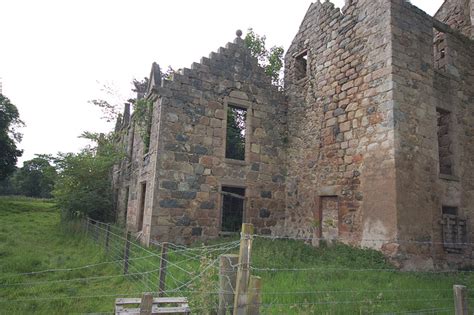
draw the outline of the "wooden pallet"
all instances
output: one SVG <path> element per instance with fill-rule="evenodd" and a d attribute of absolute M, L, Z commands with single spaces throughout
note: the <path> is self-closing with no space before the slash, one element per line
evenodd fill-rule
<path fill-rule="evenodd" d="M 183 297 L 161 297 L 157 298 L 153 298 L 153 301 L 151 314 L 190 314 L 190 310 L 187 298 Z M 138 315 L 142 313 L 140 307 L 132 307 L 137 305 L 140 306 L 142 302 L 142 298 L 117 298 L 115 302 L 115 315 Z M 169 306 L 169 304 L 176 304 L 173 306 Z"/>

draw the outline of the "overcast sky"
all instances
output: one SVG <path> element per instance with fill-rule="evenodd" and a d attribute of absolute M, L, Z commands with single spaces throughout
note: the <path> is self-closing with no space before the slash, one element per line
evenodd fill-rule
<path fill-rule="evenodd" d="M 3 86 L 3 92 L 19 109 L 21 118 L 26 122 L 27 127 L 23 129 L 24 138 L 20 146 L 25 152 L 20 161 L 31 159 L 35 153 L 51 153 L 77 151 L 87 143 L 77 138 L 83 131 L 106 132 L 114 126 L 100 119 L 101 113 L 87 101 L 104 95 L 100 91 L 102 84 L 114 85 L 124 99 L 128 97 L 132 79 L 140 79 L 148 75 L 153 61 L 158 62 L 163 70 L 170 64 L 174 68 L 190 67 L 191 64 L 234 39 L 236 30 L 252 27 L 256 33 L 267 36 L 268 45 L 283 45 L 286 50 L 295 34 L 312 0 L 241 0 L 237 1 L 219 0 L 136 0 L 132 1 L 116 0 L 0 0 L 0 75 Z M 413 3 L 430 14 L 434 14 L 443 0 L 412 0 Z M 344 0 L 334 0 L 335 5 L 342 7 Z"/>

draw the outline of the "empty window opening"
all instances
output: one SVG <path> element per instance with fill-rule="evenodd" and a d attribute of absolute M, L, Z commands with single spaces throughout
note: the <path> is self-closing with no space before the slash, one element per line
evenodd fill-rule
<path fill-rule="evenodd" d="M 124 199 L 125 197 L 124 204 L 124 208 L 123 219 L 124 225 L 126 225 L 128 212 L 128 208 L 129 194 L 129 186 L 127 186 L 125 192 L 125 194 Z"/>
<path fill-rule="evenodd" d="M 462 253 L 466 247 L 467 237 L 467 230 L 466 219 L 462 218 L 458 215 L 458 208 L 450 206 L 442 206 L 442 219 L 441 223 L 443 226 L 443 245 L 446 252 L 451 253 Z"/>
<path fill-rule="evenodd" d="M 322 196 L 320 200 L 320 220 L 321 238 L 327 241 L 331 242 L 337 240 L 339 236 L 339 205 L 337 196 Z"/>
<path fill-rule="evenodd" d="M 137 221 L 137 228 L 140 232 L 143 228 L 143 222 L 145 206 L 146 194 L 146 182 L 142 182 L 140 188 L 140 198 Z"/>
<path fill-rule="evenodd" d="M 439 166 L 440 174 L 453 175 L 453 147 L 451 139 L 451 126 L 450 122 L 451 118 L 450 112 L 441 109 L 437 109 L 437 133 L 438 139 L 439 161 Z"/>
<path fill-rule="evenodd" d="M 227 110 L 226 143 L 226 150 L 225 157 L 231 159 L 241 160 L 245 160 L 245 153 L 246 123 L 247 111 L 246 109 L 230 105 L 229 105 Z"/>
<path fill-rule="evenodd" d="M 296 80 L 304 79 L 307 75 L 307 64 L 308 52 L 306 51 L 295 57 L 295 76 Z"/>
<path fill-rule="evenodd" d="M 222 189 L 222 225 L 221 230 L 224 232 L 240 232 L 244 217 L 245 192 L 245 188 L 229 187 L 223 186 Z"/>
<path fill-rule="evenodd" d="M 457 216 L 458 214 L 458 208 L 456 207 L 446 206 L 442 206 L 442 214 L 445 215 L 445 214 L 450 215 Z"/>
<path fill-rule="evenodd" d="M 135 134 L 134 133 L 134 129 L 130 128 L 129 127 L 129 132 L 131 135 L 129 136 L 129 140 L 128 155 L 129 161 L 132 161 L 133 157 L 134 143 L 134 138 Z"/>
<path fill-rule="evenodd" d="M 434 68 L 440 70 L 445 70 L 447 65 L 447 49 L 446 34 L 442 32 L 440 32 L 435 29 L 434 31 L 435 35 L 433 47 L 434 49 Z"/>

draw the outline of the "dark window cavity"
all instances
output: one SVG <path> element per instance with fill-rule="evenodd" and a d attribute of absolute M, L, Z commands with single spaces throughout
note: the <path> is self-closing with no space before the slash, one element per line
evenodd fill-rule
<path fill-rule="evenodd" d="M 447 206 L 442 206 L 442 219 L 441 223 L 443 227 L 442 238 L 443 236 L 443 245 L 446 252 L 451 253 L 462 253 L 466 247 L 467 237 L 467 225 L 466 219 L 459 216 L 457 207 Z"/>
<path fill-rule="evenodd" d="M 146 182 L 142 182 L 140 186 L 140 197 L 137 222 L 137 229 L 141 231 L 143 228 L 143 222 L 145 206 L 146 194 Z"/>
<path fill-rule="evenodd" d="M 243 222 L 244 214 L 245 188 L 229 187 L 223 186 L 222 189 L 222 221 L 222 232 L 238 232 L 241 230 L 241 226 Z"/>
<path fill-rule="evenodd" d="M 308 59 L 307 51 L 305 51 L 295 57 L 295 76 L 296 80 L 304 79 L 307 75 L 307 57 Z"/>
<path fill-rule="evenodd" d="M 124 225 L 126 225 L 128 213 L 128 209 L 129 193 L 129 186 L 127 186 L 125 191 L 124 202 Z"/>
<path fill-rule="evenodd" d="M 241 160 L 245 160 L 245 149 L 246 127 L 246 121 L 247 111 L 246 109 L 230 105 L 229 105 L 227 110 L 226 145 L 226 150 L 225 157 L 231 159 Z"/>
<path fill-rule="evenodd" d="M 440 174 L 449 175 L 453 175 L 453 147 L 451 139 L 451 116 L 450 112 L 441 109 L 437 109 L 437 133 L 438 139 L 439 161 L 439 166 Z"/>
<path fill-rule="evenodd" d="M 434 68 L 440 70 L 446 70 L 447 62 L 448 61 L 447 54 L 447 48 L 448 50 L 446 39 L 446 35 L 445 33 L 434 30 L 435 35 L 433 47 L 434 47 Z"/>

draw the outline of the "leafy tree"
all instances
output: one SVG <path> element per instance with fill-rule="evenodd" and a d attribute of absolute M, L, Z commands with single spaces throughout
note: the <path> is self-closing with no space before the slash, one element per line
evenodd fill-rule
<path fill-rule="evenodd" d="M 12 104 L 9 99 L 2 94 L 0 94 L 0 180 L 5 179 L 7 176 L 15 171 L 15 167 L 18 157 L 22 156 L 22 151 L 17 149 L 17 143 L 21 142 L 22 135 L 17 130 L 17 128 L 23 126 L 24 124 L 19 118 L 19 113 L 15 105 Z"/>
<path fill-rule="evenodd" d="M 281 73 L 283 66 L 283 56 L 284 50 L 282 46 L 274 46 L 269 49 L 266 48 L 266 36 L 261 36 L 255 33 L 252 28 L 249 28 L 245 38 L 244 37 L 244 42 L 246 46 L 250 51 L 252 55 L 258 59 L 261 66 L 265 69 L 265 73 L 272 78 L 272 83 L 278 86 L 282 87 L 282 82 L 280 78 Z"/>
<path fill-rule="evenodd" d="M 245 160 L 245 129 L 246 111 L 242 109 L 230 106 L 229 107 L 227 113 L 227 125 L 226 148 L 226 157 L 228 158 L 240 160 Z"/>
<path fill-rule="evenodd" d="M 4 179 L 0 181 L 0 196 L 14 195 L 18 195 L 18 191 L 15 178 L 16 178 L 16 174 L 18 173 L 18 169 L 16 168 L 15 167 L 15 171 Z"/>
<path fill-rule="evenodd" d="M 114 144 L 114 133 L 107 134 L 109 135 L 90 133 L 86 132 L 81 136 L 93 141 L 94 145 L 85 148 L 79 153 L 70 153 L 60 154 L 56 161 L 58 169 L 58 177 L 53 194 L 58 205 L 63 211 L 66 217 L 69 218 L 80 216 L 89 216 L 95 219 L 105 221 L 113 221 L 115 218 L 112 185 L 111 171 L 114 165 L 122 156 Z"/>
<path fill-rule="evenodd" d="M 25 195 L 25 196 L 41 198 L 51 198 L 57 173 L 55 167 L 49 163 L 54 159 L 48 155 L 37 155 L 36 157 L 23 163 L 23 167 L 19 168 L 12 180 L 16 190 L 16 194 Z"/>

